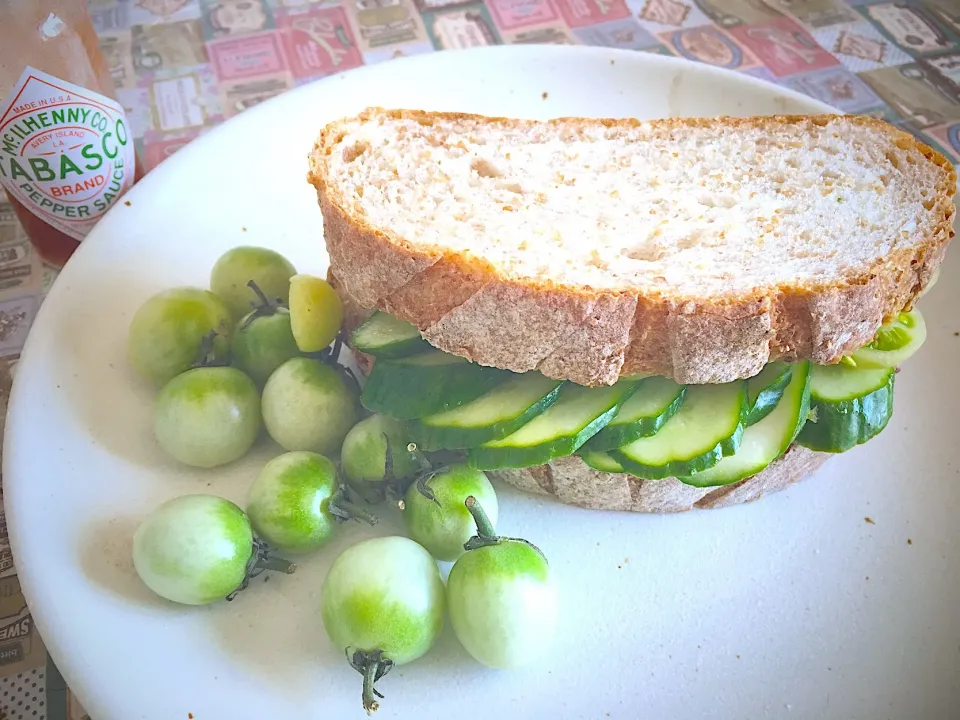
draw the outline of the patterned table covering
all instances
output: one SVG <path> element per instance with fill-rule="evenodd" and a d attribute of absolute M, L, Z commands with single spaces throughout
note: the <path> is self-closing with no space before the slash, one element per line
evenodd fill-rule
<path fill-rule="evenodd" d="M 850 113 L 870 114 L 896 124 L 960 163 L 960 0 L 456 0 L 87 0 L 122 103 L 135 130 L 138 152 L 148 170 L 223 120 L 292 87 L 356 67 L 420 53 L 490 44 L 541 43 L 601 45 L 677 56 L 749 74 L 807 94 Z M 0 720 L 79 720 L 87 717 L 47 656 L 19 589 L 0 505 L 0 715 Z M 5 408 L 6 390 L 31 322 L 56 273 L 39 262 L 7 204 L 0 202 L 0 400 Z"/>

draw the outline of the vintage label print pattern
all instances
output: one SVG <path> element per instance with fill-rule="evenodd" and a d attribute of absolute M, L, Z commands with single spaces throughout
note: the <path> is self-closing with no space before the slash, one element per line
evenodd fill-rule
<path fill-rule="evenodd" d="M 890 0 L 509 0 L 144 0 L 133 7 L 119 0 L 99 0 L 90 7 L 113 73 L 148 166 L 182 145 L 182 131 L 192 128 L 194 138 L 219 121 L 291 88 L 354 67 L 439 50 L 503 43 L 593 44 L 674 55 L 771 80 L 822 98 L 833 98 L 842 109 L 858 108 L 875 101 L 880 106 L 863 111 L 902 122 L 925 140 L 943 146 L 922 130 L 956 116 L 958 64 L 952 55 L 960 51 L 960 7 L 948 0 L 901 3 Z M 867 74 L 897 67 L 898 73 Z M 941 99 L 951 107 L 951 113 L 941 111 Z M 944 149 L 960 158 L 951 143 Z"/>

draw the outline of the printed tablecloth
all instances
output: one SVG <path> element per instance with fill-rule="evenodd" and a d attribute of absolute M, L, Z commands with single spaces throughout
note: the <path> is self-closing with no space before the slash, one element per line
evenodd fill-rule
<path fill-rule="evenodd" d="M 420 53 L 490 44 L 541 43 L 600 45 L 679 56 L 756 76 L 808 94 L 848 112 L 877 116 L 906 129 L 960 164 L 960 0 L 454 0 L 87 0 L 122 103 L 135 129 L 138 152 L 148 170 L 218 123 L 292 87 L 356 67 Z M 0 508 L 0 676 L 0 720 L 79 720 L 87 717 L 47 657 L 19 588 Z M 7 204 L 0 202 L 0 404 L 4 407 L 11 376 L 31 322 L 55 274 L 37 259 Z"/>

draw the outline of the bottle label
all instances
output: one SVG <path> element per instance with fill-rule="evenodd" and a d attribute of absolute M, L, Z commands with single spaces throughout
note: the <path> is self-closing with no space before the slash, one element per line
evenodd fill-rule
<path fill-rule="evenodd" d="M 13 198 L 47 223 L 79 241 L 83 239 L 100 218 L 134 184 L 135 166 L 134 140 L 122 106 L 112 99 L 27 66 L 17 83 L 0 105 L 0 182 Z"/>

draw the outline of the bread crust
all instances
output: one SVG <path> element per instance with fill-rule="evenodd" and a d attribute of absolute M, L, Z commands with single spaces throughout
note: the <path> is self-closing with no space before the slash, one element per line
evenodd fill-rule
<path fill-rule="evenodd" d="M 659 480 L 643 480 L 627 474 L 602 472 L 589 467 L 577 456 L 559 458 L 546 465 L 522 469 L 488 471 L 491 476 L 527 492 L 549 495 L 566 504 L 592 509 L 627 511 L 647 513 L 673 513 L 691 510 L 727 507 L 760 499 L 763 495 L 781 490 L 815 472 L 830 458 L 829 454 L 812 451 L 795 444 L 780 458 L 756 475 L 725 487 L 699 488 L 687 485 L 674 478 Z"/>
<path fill-rule="evenodd" d="M 348 214 L 334 178 L 327 178 L 325 158 L 343 137 L 342 123 L 331 123 L 321 132 L 310 156 L 308 180 L 316 188 L 331 267 L 347 292 L 364 307 L 381 309 L 416 325 L 428 342 L 440 349 L 482 364 L 519 372 L 537 370 L 550 377 L 590 386 L 612 384 L 622 375 L 651 372 L 685 384 L 726 382 L 754 375 L 772 359 L 805 360 L 830 365 L 870 341 L 881 324 L 914 303 L 941 262 L 952 236 L 956 171 L 945 157 L 895 127 L 869 117 L 845 116 L 844 122 L 873 126 L 904 151 L 919 151 L 939 174 L 936 197 L 929 200 L 931 221 L 922 242 L 897 250 L 868 267 L 852 268 L 832 284 L 800 284 L 760 289 L 734 297 L 685 297 L 666 291 L 642 294 L 628 290 L 604 290 L 506 278 L 482 258 L 426 250 L 368 224 L 364 217 Z M 720 122 L 740 126 L 812 121 L 804 115 L 756 118 L 675 118 L 658 121 L 672 128 L 705 126 Z M 372 109 L 359 116 L 411 119 L 424 124 L 473 118 L 464 114 Z M 569 119 L 554 120 L 574 128 L 595 122 L 610 127 L 635 125 L 638 121 Z M 813 122 L 836 122 L 837 116 L 822 116 Z M 488 122 L 519 122 L 492 117 Z"/>

